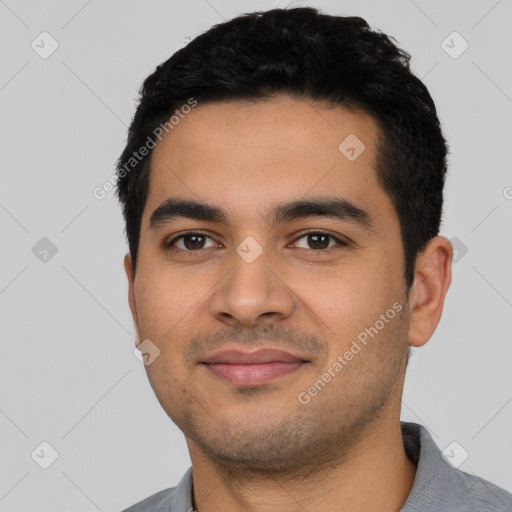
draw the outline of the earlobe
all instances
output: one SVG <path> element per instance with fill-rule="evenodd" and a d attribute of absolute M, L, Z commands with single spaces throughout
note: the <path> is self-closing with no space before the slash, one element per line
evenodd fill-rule
<path fill-rule="evenodd" d="M 127 253 L 124 258 L 124 266 L 128 281 L 128 300 L 136 333 L 136 337 L 135 344 L 136 346 L 140 343 L 139 334 L 138 318 L 135 297 L 134 271 L 130 253 Z"/>
<path fill-rule="evenodd" d="M 438 236 L 430 240 L 424 250 L 418 255 L 416 260 L 414 282 L 409 293 L 409 308 L 410 322 L 408 342 L 411 346 L 418 347 L 424 345 L 432 336 L 440 320 L 446 294 L 451 282 L 451 266 L 453 254 L 453 248 L 451 242 L 446 237 Z"/>

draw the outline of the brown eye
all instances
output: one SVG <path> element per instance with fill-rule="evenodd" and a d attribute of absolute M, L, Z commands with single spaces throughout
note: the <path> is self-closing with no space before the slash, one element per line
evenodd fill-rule
<path fill-rule="evenodd" d="M 345 246 L 348 244 L 334 236 L 328 233 L 318 232 L 311 232 L 305 234 L 298 238 L 294 245 L 300 248 L 307 249 L 316 250 L 320 250 L 329 249 L 337 245 L 340 246 Z M 304 239 L 306 241 L 301 244 L 297 243 L 297 242 Z M 333 241 L 335 243 L 330 243 Z"/>
<path fill-rule="evenodd" d="M 329 245 L 329 236 L 324 234 L 309 234 L 308 236 L 307 234 L 308 245 L 313 249 L 324 249 L 328 247 Z"/>
<path fill-rule="evenodd" d="M 208 236 L 202 233 L 196 232 L 190 232 L 181 235 L 173 239 L 165 244 L 166 248 L 180 250 L 184 251 L 191 252 L 210 247 L 215 247 L 217 244 Z M 209 243 L 211 245 L 206 245 Z"/>
<path fill-rule="evenodd" d="M 187 249 L 191 250 L 200 249 L 204 246 L 206 237 L 202 235 L 186 235 L 184 236 L 183 237 L 183 244 Z"/>

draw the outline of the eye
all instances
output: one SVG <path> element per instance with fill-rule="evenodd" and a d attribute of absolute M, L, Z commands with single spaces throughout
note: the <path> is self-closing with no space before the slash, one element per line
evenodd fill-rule
<path fill-rule="evenodd" d="M 186 253 L 199 252 L 203 249 L 207 249 L 213 247 L 219 247 L 218 243 L 214 241 L 211 237 L 201 232 L 191 231 L 182 234 L 164 243 L 164 249 L 172 251 L 181 251 Z M 294 243 L 289 245 L 291 246 L 316 252 L 324 252 L 337 246 L 348 246 L 348 243 L 329 233 L 318 231 L 313 231 L 301 235 Z"/>
<path fill-rule="evenodd" d="M 219 245 L 206 234 L 199 232 L 188 232 L 174 238 L 168 242 L 165 243 L 165 247 L 172 250 L 175 249 L 189 252 L 207 248 L 210 247 L 215 247 Z M 210 245 L 206 245 L 209 240 Z"/>
<path fill-rule="evenodd" d="M 314 231 L 316 232 L 311 232 L 301 235 L 293 245 L 300 248 L 312 250 L 317 251 L 322 250 L 329 249 L 336 246 L 347 246 L 348 244 L 331 234 L 323 232 L 318 232 Z M 304 239 L 305 241 L 302 246 L 296 243 L 301 240 Z M 333 244 L 330 243 L 334 240 Z"/>

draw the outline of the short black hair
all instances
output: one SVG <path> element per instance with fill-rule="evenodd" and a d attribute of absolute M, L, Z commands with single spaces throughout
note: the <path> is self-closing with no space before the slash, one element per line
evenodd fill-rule
<path fill-rule="evenodd" d="M 145 80 L 139 92 L 140 98 L 133 120 L 129 128 L 126 146 L 117 163 L 117 194 L 122 204 L 130 252 L 135 272 L 142 216 L 147 196 L 152 150 L 134 160 L 134 154 L 148 143 L 163 125 L 169 126 L 169 117 L 194 101 L 200 104 L 229 100 L 263 101 L 281 93 L 288 93 L 300 99 L 322 101 L 331 106 L 340 106 L 369 114 L 379 127 L 376 169 L 379 182 L 392 201 L 399 218 L 405 259 L 404 278 L 408 291 L 413 282 L 416 257 L 439 231 L 441 221 L 448 146 L 443 136 L 434 103 L 425 85 L 410 70 L 410 55 L 391 41 L 392 37 L 371 28 L 363 18 L 327 15 L 312 7 L 300 7 L 247 13 L 215 26 L 198 36 L 160 65 Z"/>

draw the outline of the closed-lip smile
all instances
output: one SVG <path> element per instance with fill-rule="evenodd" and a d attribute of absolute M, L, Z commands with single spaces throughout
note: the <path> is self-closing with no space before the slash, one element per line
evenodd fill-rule
<path fill-rule="evenodd" d="M 206 359 L 203 363 L 210 372 L 215 376 L 223 379 L 240 386 L 252 386 L 264 384 L 274 379 L 291 373 L 297 370 L 309 361 L 284 351 L 275 349 L 262 349 L 252 352 L 246 352 L 238 350 L 224 350 L 216 353 Z"/>

